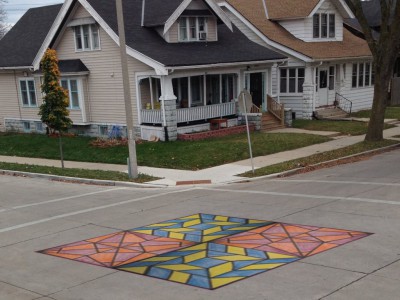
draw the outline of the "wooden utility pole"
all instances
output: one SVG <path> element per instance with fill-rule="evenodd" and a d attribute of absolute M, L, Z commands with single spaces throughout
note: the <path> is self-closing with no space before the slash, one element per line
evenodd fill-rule
<path fill-rule="evenodd" d="M 118 31 L 120 47 L 120 52 L 122 73 L 123 83 L 124 97 L 126 117 L 126 122 L 128 137 L 128 147 L 129 151 L 128 168 L 129 178 L 137 178 L 138 176 L 137 164 L 136 149 L 135 141 L 133 131 L 133 116 L 131 98 L 130 86 L 128 69 L 127 58 L 126 43 L 123 12 L 122 4 L 122 0 L 116 0 L 116 6 L 118 25 Z"/>

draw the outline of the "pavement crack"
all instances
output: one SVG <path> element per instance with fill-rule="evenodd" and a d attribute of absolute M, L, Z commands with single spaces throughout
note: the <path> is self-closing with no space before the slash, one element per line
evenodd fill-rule
<path fill-rule="evenodd" d="M 330 266 L 323 265 L 321 264 L 313 263 L 302 261 L 301 260 L 296 262 L 298 263 L 310 265 L 322 267 L 338 270 L 351 272 L 359 274 L 368 275 L 370 274 L 368 273 L 358 271 L 352 270 L 341 268 Z"/>
<path fill-rule="evenodd" d="M 318 204 L 314 206 L 310 207 L 294 212 L 290 213 L 286 215 L 281 216 L 274 219 L 272 220 L 274 221 L 278 221 L 279 219 L 294 215 L 311 209 L 318 208 L 318 207 L 326 205 L 339 201 L 340 200 L 333 200 L 325 203 L 319 204 Z"/>
<path fill-rule="evenodd" d="M 27 291 L 31 293 L 37 294 L 39 299 L 43 297 L 44 297 L 46 296 L 42 294 L 34 291 L 32 290 L 27 289 L 11 283 L 3 281 L 4 280 L 0 280 L 0 283 L 3 283 L 14 287 L 19 289 Z"/>

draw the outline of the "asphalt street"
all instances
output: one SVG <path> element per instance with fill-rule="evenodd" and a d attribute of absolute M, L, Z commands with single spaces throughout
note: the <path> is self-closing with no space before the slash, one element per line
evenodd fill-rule
<path fill-rule="evenodd" d="M 209 185 L 168 188 L 119 188 L 77 184 L 7 176 L 0 176 L 0 300 L 42 299 L 73 300 L 178 299 L 275 299 L 399 299 L 400 285 L 400 151 L 396 150 L 359 162 L 281 179 L 270 179 L 230 185 Z M 42 254 L 37 251 L 53 247 L 197 213 L 202 213 L 342 229 L 373 233 L 369 236 L 214 290 L 209 290 L 78 262 Z"/>

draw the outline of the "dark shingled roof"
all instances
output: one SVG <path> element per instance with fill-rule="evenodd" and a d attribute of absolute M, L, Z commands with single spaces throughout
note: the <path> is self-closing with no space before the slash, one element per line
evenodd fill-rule
<path fill-rule="evenodd" d="M 58 66 L 59 64 L 59 69 L 61 73 L 71 73 L 88 72 L 89 70 L 83 62 L 79 59 L 74 59 L 76 60 L 60 60 Z"/>
<path fill-rule="evenodd" d="M 366 17 L 370 26 L 373 27 L 379 27 L 381 24 L 381 13 L 380 0 L 371 0 L 369 1 L 363 1 L 362 4 L 364 14 Z"/>
<path fill-rule="evenodd" d="M 282 55 L 250 41 L 233 25 L 233 33 L 223 24 L 218 25 L 218 41 L 214 42 L 207 42 L 167 43 L 154 29 L 141 26 L 141 14 L 142 0 L 131 0 L 123 2 L 125 20 L 126 40 L 128 46 L 159 62 L 168 67 L 199 65 L 242 62 L 260 61 L 287 58 Z M 115 4 L 114 1 L 88 0 L 89 3 L 110 27 L 114 32 L 118 33 Z M 159 9 L 164 7 L 165 1 L 159 0 L 151 0 L 159 3 Z"/>
<path fill-rule="evenodd" d="M 27 11 L 24 15 L 6 35 L 0 42 L 0 67 L 8 67 L 31 66 L 50 29 L 62 5 L 55 5 L 37 8 L 33 8 Z"/>
<path fill-rule="evenodd" d="M 158 0 L 145 0 L 144 24 L 144 26 L 148 26 L 148 27 L 164 25 L 168 19 L 176 10 L 183 1 L 184 0 L 169 0 L 161 2 Z M 142 8 L 142 1 L 138 1 L 140 2 L 140 11 Z"/>

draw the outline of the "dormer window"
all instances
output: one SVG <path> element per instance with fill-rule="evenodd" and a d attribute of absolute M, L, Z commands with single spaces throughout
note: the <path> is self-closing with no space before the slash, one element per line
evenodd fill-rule
<path fill-rule="evenodd" d="M 336 34 L 335 23 L 335 14 L 328 14 L 322 13 L 320 14 L 314 14 L 313 19 L 313 38 L 335 38 Z"/>
<path fill-rule="evenodd" d="M 180 17 L 179 20 L 179 41 L 198 41 L 207 40 L 207 19 L 204 17 Z"/>
<path fill-rule="evenodd" d="M 76 51 L 88 51 L 99 50 L 100 48 L 99 30 L 97 25 L 95 24 L 88 24 L 84 25 L 74 26 L 75 40 L 75 47 Z"/>

